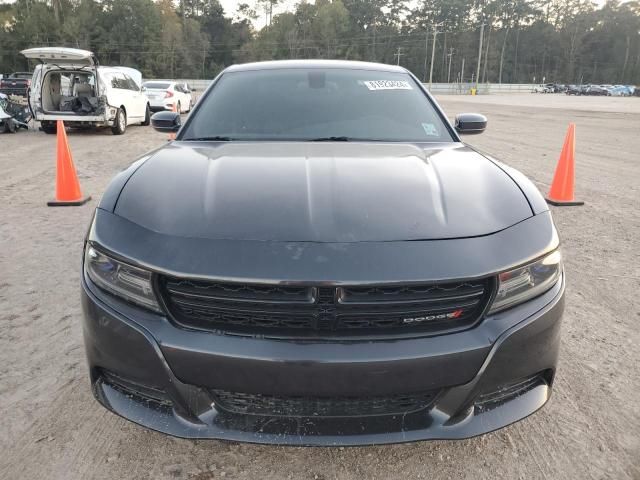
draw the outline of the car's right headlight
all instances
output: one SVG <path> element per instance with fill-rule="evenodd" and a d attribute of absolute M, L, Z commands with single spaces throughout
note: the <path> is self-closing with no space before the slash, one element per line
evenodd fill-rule
<path fill-rule="evenodd" d="M 561 276 L 563 267 L 561 254 L 559 250 L 555 251 L 536 261 L 524 266 L 511 270 L 499 274 L 498 291 L 488 314 L 492 314 L 511 307 L 529 300 L 543 293 L 552 287 Z"/>
<path fill-rule="evenodd" d="M 84 266 L 85 273 L 94 284 L 120 298 L 158 312 L 162 312 L 153 290 L 151 272 L 119 261 L 87 244 L 85 249 Z"/>

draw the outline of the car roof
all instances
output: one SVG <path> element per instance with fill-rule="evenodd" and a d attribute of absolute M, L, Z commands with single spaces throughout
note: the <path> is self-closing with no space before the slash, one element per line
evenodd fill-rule
<path fill-rule="evenodd" d="M 368 62 L 337 60 L 279 60 L 275 61 L 269 61 L 240 64 L 233 65 L 224 70 L 227 72 L 285 69 L 298 68 L 331 68 L 336 69 L 367 70 L 385 72 L 390 72 L 407 73 L 406 69 L 399 66 Z"/>

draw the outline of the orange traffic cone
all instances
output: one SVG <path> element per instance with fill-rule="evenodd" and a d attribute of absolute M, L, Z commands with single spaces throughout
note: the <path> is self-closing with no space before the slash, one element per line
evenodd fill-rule
<path fill-rule="evenodd" d="M 574 200 L 574 178 L 575 174 L 574 169 L 575 141 L 575 123 L 570 123 L 556 169 L 549 193 L 546 199 L 549 204 L 557 206 L 566 206 L 583 205 L 584 202 Z"/>
<path fill-rule="evenodd" d="M 176 136 L 175 132 L 170 132 L 168 135 L 168 141 L 175 140 Z M 177 109 L 175 101 L 172 105 L 172 108 L 171 111 L 176 113 Z"/>
<path fill-rule="evenodd" d="M 47 202 L 47 206 L 75 206 L 82 205 L 92 198 L 89 196 L 83 198 L 78 180 L 67 138 L 63 121 L 57 120 L 57 159 L 56 182 L 56 196 L 55 200 Z"/>

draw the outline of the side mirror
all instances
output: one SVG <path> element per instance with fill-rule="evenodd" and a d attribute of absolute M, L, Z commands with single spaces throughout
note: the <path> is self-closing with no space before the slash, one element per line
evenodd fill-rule
<path fill-rule="evenodd" d="M 456 115 L 454 127 L 459 134 L 480 134 L 486 129 L 487 123 L 487 118 L 483 115 L 475 113 L 464 113 Z"/>
<path fill-rule="evenodd" d="M 154 114 L 151 118 L 151 124 L 153 128 L 157 131 L 167 133 L 176 132 L 180 129 L 181 125 L 181 119 L 180 114 L 176 112 L 166 111 L 162 111 Z"/>
<path fill-rule="evenodd" d="M 143 92 L 147 91 L 146 90 L 146 87 L 143 86 L 139 89 Z"/>

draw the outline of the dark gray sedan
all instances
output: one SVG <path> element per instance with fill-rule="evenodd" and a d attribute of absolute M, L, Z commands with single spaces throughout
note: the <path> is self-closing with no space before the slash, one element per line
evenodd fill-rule
<path fill-rule="evenodd" d="M 524 175 L 463 144 L 459 134 L 483 132 L 487 120 L 478 114 L 460 114 L 453 127 L 428 92 L 412 74 L 396 66 L 340 61 L 283 61 L 231 66 L 215 79 L 183 126 L 178 113 L 160 112 L 151 119 L 156 130 L 177 132 L 176 140 L 141 158 L 113 179 L 97 209 L 85 242 L 82 290 L 85 341 L 93 393 L 106 408 L 138 424 L 176 436 L 301 445 L 349 445 L 464 438 L 495 430 L 532 414 L 548 401 L 556 370 L 564 293 L 564 277 L 557 233 L 544 198 Z"/>

